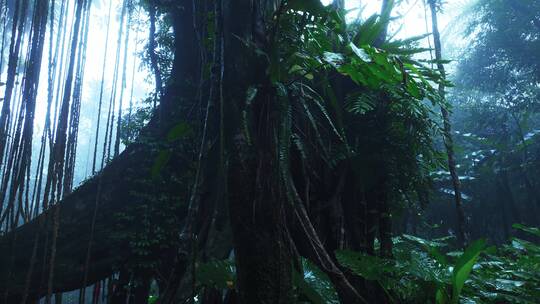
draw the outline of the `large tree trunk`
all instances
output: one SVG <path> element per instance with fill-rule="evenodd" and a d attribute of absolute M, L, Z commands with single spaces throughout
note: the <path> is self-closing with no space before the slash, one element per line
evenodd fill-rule
<path fill-rule="evenodd" d="M 117 238 L 113 232 L 123 220 L 116 214 L 121 213 L 129 214 L 139 205 L 151 203 L 144 198 L 168 194 L 177 187 L 172 181 L 154 184 L 150 180 L 150 169 L 157 154 L 157 150 L 148 145 L 134 144 L 125 151 L 97 176 L 89 180 L 64 199 L 61 203 L 60 217 L 55 268 L 55 277 L 53 288 L 54 292 L 73 290 L 81 287 L 83 282 L 83 272 L 90 233 L 99 179 L 102 184 L 100 204 L 97 212 L 93 244 L 88 272 L 88 285 L 107 277 L 113 272 L 115 264 L 120 264 L 132 256 L 127 239 Z M 31 222 L 11 232 L 17 237 L 13 250 L 16 254 L 11 261 L 11 234 L 0 239 L 0 293 L 3 294 L 7 289 L 10 294 L 20 294 L 23 290 L 36 236 L 39 236 L 36 256 L 41 257 L 48 251 L 45 247 L 46 234 L 52 234 L 51 222 L 56 206 Z M 43 265 L 39 257 L 35 263 L 29 290 L 32 295 L 43 295 L 46 290 L 40 279 L 48 272 L 48 265 Z M 9 269 L 14 270 L 9 280 L 6 276 Z M 45 230 L 39 221 L 48 222 Z M 129 231 L 115 231 L 119 233 L 129 233 Z"/>
<path fill-rule="evenodd" d="M 84 279 L 84 268 L 91 231 L 93 215 L 96 207 L 96 194 L 100 195 L 93 235 L 87 281 L 89 285 L 110 276 L 117 267 L 134 256 L 134 252 L 130 251 L 129 240 L 124 236 L 131 231 L 118 230 L 122 222 L 120 214 L 131 216 L 139 206 L 162 202 L 150 199 L 160 197 L 169 201 L 180 202 L 185 199 L 186 193 L 175 172 L 182 174 L 190 169 L 187 165 L 189 161 L 188 157 L 174 145 L 169 147 L 172 152 L 170 162 L 162 174 L 163 178 L 152 179 L 152 168 L 161 149 L 158 143 L 165 142 L 167 133 L 173 126 L 185 118 L 184 109 L 189 108 L 194 104 L 194 84 L 198 78 L 199 65 L 190 4 L 185 9 L 181 7 L 173 7 L 171 13 L 174 18 L 175 40 L 177 46 L 175 50 L 172 76 L 161 102 L 165 114 L 159 119 L 155 116 L 140 134 L 141 140 L 129 146 L 101 172 L 84 183 L 51 209 L 27 224 L 0 238 L 0 295 L 8 294 L 8 303 L 19 302 L 24 291 L 28 270 L 32 268 L 28 287 L 30 299 L 36 299 L 47 293 L 47 283 L 43 280 L 49 272 L 48 262 L 42 258 L 49 250 L 46 239 L 52 235 L 52 219 L 56 208 L 60 207 L 55 268 L 55 278 L 53 284 L 53 292 L 58 292 L 74 290 L 82 287 Z M 37 258 L 30 268 L 31 258 L 35 245 Z M 182 211 L 178 216 L 182 218 L 186 214 Z M 16 241 L 12 242 L 14 236 Z"/>
<path fill-rule="evenodd" d="M 240 303 L 291 303 L 293 299 L 292 276 L 296 253 L 294 242 L 298 243 L 302 254 L 311 259 L 329 275 L 343 303 L 361 303 L 365 301 L 332 259 L 315 231 L 301 200 L 290 202 L 283 191 L 288 187 L 280 176 L 278 155 L 275 150 L 283 110 L 278 105 L 275 89 L 268 78 L 266 62 L 255 54 L 239 37 L 264 50 L 268 45 L 264 22 L 271 19 L 267 8 L 272 7 L 273 0 L 223 0 L 223 29 L 219 53 L 222 58 L 211 72 L 221 74 L 218 82 L 212 81 L 213 89 L 217 91 L 211 124 L 220 123 L 219 143 L 213 142 L 214 146 L 220 146 L 218 157 L 223 191 L 225 198 L 212 195 L 208 198 L 201 194 L 197 208 L 192 212 L 183 206 L 176 216 L 194 224 L 187 232 L 199 234 L 198 242 L 188 249 L 192 250 L 206 242 L 211 243 L 210 231 L 217 230 L 210 225 L 217 212 L 225 212 L 222 202 L 227 202 L 232 231 Z M 171 144 L 165 146 L 173 152 L 166 177 L 152 182 L 151 169 L 169 130 L 178 123 L 188 121 L 193 108 L 199 106 L 200 78 L 201 62 L 193 19 L 195 1 L 161 1 L 158 5 L 170 5 L 176 44 L 172 74 L 161 102 L 160 116 L 153 119 L 141 134 L 142 141 L 131 145 L 105 168 L 102 173 L 86 182 L 60 202 L 61 209 L 53 291 L 58 292 L 80 288 L 84 281 L 83 271 L 91 232 L 92 213 L 97 212 L 86 283 L 91 284 L 108 276 L 114 271 L 114 265 L 121 265 L 134 257 L 127 240 L 113 237 L 110 232 L 129 233 L 130 227 L 118 232 L 118 213 L 130 214 L 135 207 L 154 202 L 147 198 L 167 196 L 167 200 L 187 199 L 186 181 L 174 176 L 190 170 L 195 156 L 192 150 L 186 151 Z M 0 240 L 0 292 L 8 289 L 14 299 L 20 295 L 24 286 L 24 270 L 10 280 L 3 275 L 9 269 L 28 269 L 34 243 L 39 257 L 46 251 L 43 237 L 53 229 L 50 224 L 43 230 L 36 219 Z M 191 252 L 188 257 L 179 254 L 167 289 L 172 290 L 187 286 L 184 282 L 191 279 L 186 271 L 195 265 L 196 253 Z M 38 259 L 30 280 L 31 299 L 35 299 L 45 293 L 41 279 L 48 271 L 47 265 L 40 264 L 42 259 Z M 239 121 L 230 117 L 238 117 L 242 110 L 251 111 L 256 132 L 248 145 L 243 137 Z M 245 109 L 247 91 L 256 87 L 258 92 L 249 109 Z M 15 264 L 8 265 L 12 234 L 17 237 L 13 250 L 22 254 L 13 257 Z M 161 303 L 177 303 L 178 295 L 167 290 L 167 296 Z M 56 209 L 38 217 L 46 221 Z M 99 204 L 96 204 L 96 193 L 100 193 Z M 232 147 L 225 152 L 224 147 Z"/>
<path fill-rule="evenodd" d="M 225 96 L 231 96 L 225 102 L 239 108 L 244 106 L 246 93 L 250 87 L 260 88 L 252 103 L 251 114 L 256 132 L 253 136 L 253 144 L 247 144 L 239 125 L 234 126 L 236 134 L 232 134 L 236 143 L 228 146 L 237 148 L 230 152 L 231 157 L 228 175 L 229 207 L 236 261 L 240 303 L 292 303 L 292 276 L 293 266 L 291 244 L 287 228 L 285 209 L 286 199 L 280 184 L 278 157 L 275 152 L 277 134 L 281 120 L 281 116 L 276 93 L 267 74 L 267 62 L 255 56 L 254 51 L 250 49 L 235 36 L 251 41 L 261 48 L 266 50 L 268 43 L 264 25 L 265 19 L 273 13 L 267 10 L 270 1 L 236 1 L 227 1 L 224 28 L 230 30 L 225 33 Z"/>

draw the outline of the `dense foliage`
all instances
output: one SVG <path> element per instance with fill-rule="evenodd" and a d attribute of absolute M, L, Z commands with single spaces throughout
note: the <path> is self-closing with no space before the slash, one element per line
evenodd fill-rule
<path fill-rule="evenodd" d="M 538 102 L 540 96 L 538 60 L 539 56 L 538 5 L 537 1 L 503 1 L 485 0 L 475 2 L 464 14 L 463 18 L 469 21 L 464 34 L 474 38 L 466 49 L 451 51 L 460 56 L 455 65 L 453 79 L 456 85 L 448 99 L 453 103 L 455 136 L 459 149 L 459 170 L 467 199 L 466 208 L 471 221 L 469 229 L 475 237 L 489 237 L 493 242 L 504 243 L 511 235 L 511 224 L 516 223 L 539 226 L 539 201 L 538 188 L 539 184 L 538 167 Z M 440 223 L 443 219 L 447 208 L 435 201 L 437 211 L 431 213 L 433 222 Z M 448 176 L 442 171 L 435 174 L 438 188 L 448 189 Z"/>
<path fill-rule="evenodd" d="M 80 287 L 79 302 L 83 304 L 92 285 L 92 302 L 129 303 L 438 303 L 536 303 L 540 297 L 540 225 L 540 136 L 540 63 L 540 6 L 534 1 L 477 0 L 462 16 L 471 42 L 455 62 L 444 59 L 437 18 L 445 8 L 444 1 L 426 0 L 424 6 L 426 27 L 430 18 L 432 33 L 396 40 L 391 25 L 401 22 L 396 9 L 412 4 L 406 1 L 383 0 L 378 13 L 351 20 L 343 0 L 325 6 L 318 0 L 225 0 L 181 1 L 159 0 L 122 0 L 110 103 L 104 102 L 107 49 L 104 54 L 101 82 L 95 89 L 97 120 L 91 176 L 79 188 L 73 189 L 86 48 L 92 7 L 91 0 L 78 0 L 74 3 L 70 53 L 58 75 L 52 44 L 66 38 L 69 5 L 63 3 L 57 23 L 55 0 L 9 1 L 0 1 L 3 27 L 11 23 L 8 76 L 0 121 L 1 204 L 0 209 L 0 289 L 6 302 L 35 302 L 44 296 L 46 304 L 61 301 L 62 292 Z M 130 31 L 148 25 L 146 45 L 139 54 L 153 88 L 140 105 L 124 107 Z M 33 122 L 45 36 L 49 39 L 48 106 L 36 170 L 32 167 Z M 10 104 L 11 93 L 18 90 L 16 67 L 27 39 L 30 46 L 20 104 Z M 33 7 L 30 39 L 24 37 L 29 5 Z M 55 83 L 63 103 L 52 108 Z M 113 10 L 110 3 L 105 50 L 108 44 Z M 99 128 L 102 112 L 107 112 L 105 130 Z M 104 134 L 102 155 L 98 155 L 98 140 Z M 9 115 L 18 106 L 18 123 Z"/>
<path fill-rule="evenodd" d="M 394 239 L 394 258 L 390 259 L 349 251 L 337 251 L 336 256 L 340 264 L 367 280 L 379 283 L 388 295 L 391 303 L 535 303 L 540 295 L 537 287 L 540 281 L 540 244 L 513 237 L 510 244 L 499 247 L 488 247 L 485 240 L 479 240 L 473 243 L 463 251 L 456 251 L 448 244 L 449 238 L 435 239 L 431 241 L 405 234 Z M 313 303 L 339 303 L 334 289 L 327 276 L 319 269 L 307 260 L 303 260 L 303 276 L 299 274 L 295 282 L 300 303 L 307 300 Z M 233 288 L 235 280 L 234 264 L 226 261 L 213 261 L 201 265 L 198 280 L 199 286 L 212 286 L 220 288 Z M 524 231 L 529 236 L 540 238 L 540 230 L 515 224 L 516 231 Z"/>

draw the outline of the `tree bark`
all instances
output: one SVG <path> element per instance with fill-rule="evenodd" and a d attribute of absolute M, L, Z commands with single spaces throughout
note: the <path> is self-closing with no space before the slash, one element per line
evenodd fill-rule
<path fill-rule="evenodd" d="M 286 197 L 281 189 L 277 162 L 278 157 L 273 149 L 281 116 L 277 104 L 277 95 L 266 72 L 267 62 L 255 57 L 253 51 L 245 46 L 236 36 L 253 42 L 265 50 L 267 46 L 265 27 L 265 17 L 273 14 L 267 10 L 269 1 L 227 1 L 223 26 L 229 30 L 225 34 L 225 96 L 232 96 L 226 100 L 225 108 L 232 107 L 242 108 L 248 88 L 253 87 L 261 88 L 252 103 L 252 113 L 256 132 L 252 145 L 247 143 L 238 125 L 233 137 L 236 142 L 226 146 L 237 148 L 227 152 L 231 156 L 228 176 L 229 210 L 233 234 L 239 294 L 239 303 L 289 303 L 293 302 L 292 284 L 293 261 L 286 221 L 285 206 Z"/>
<path fill-rule="evenodd" d="M 462 246 L 466 246 L 467 239 L 465 231 L 466 221 L 465 213 L 463 208 L 461 190 L 461 185 L 457 171 L 454 151 L 453 140 L 451 132 L 451 125 L 448 110 L 443 106 L 441 106 L 441 112 L 443 119 L 443 133 L 445 146 L 447 151 L 448 161 L 448 166 L 451 177 L 454 190 L 454 194 L 457 216 L 457 220 L 456 231 L 459 244 Z M 438 31 L 437 11 L 436 0 L 429 0 L 429 4 L 431 12 L 434 43 L 435 47 L 435 57 L 437 61 L 437 67 L 442 77 L 442 81 L 446 80 L 446 75 L 444 66 L 442 62 L 442 48 L 439 30 Z M 444 101 L 445 95 L 445 86 L 443 82 L 441 82 L 438 89 L 441 97 Z"/>
<path fill-rule="evenodd" d="M 162 96 L 162 89 L 163 89 L 161 73 L 158 63 L 158 60 L 156 52 L 156 9 L 154 5 L 150 3 L 149 7 L 149 11 L 150 27 L 149 34 L 148 51 L 150 59 L 152 71 L 153 71 L 155 80 L 155 87 L 156 93 L 154 99 L 154 109 L 156 106 L 156 101 L 158 97 L 161 98 Z"/>
<path fill-rule="evenodd" d="M 151 178 L 151 169 L 159 152 L 156 142 L 166 141 L 167 132 L 182 119 L 183 109 L 189 109 L 195 102 L 192 84 L 199 79 L 198 53 L 189 9 L 176 8 L 171 11 L 174 20 L 175 40 L 176 45 L 173 64 L 173 77 L 170 81 L 161 103 L 165 114 L 159 119 L 155 116 L 142 131 L 140 136 L 143 140 L 135 142 L 129 146 L 97 175 L 87 181 L 55 205 L 61 207 L 59 224 L 62 228 L 58 235 L 55 273 L 56 277 L 53 287 L 54 292 L 68 291 L 80 288 L 83 282 L 83 268 L 87 254 L 92 216 L 94 210 L 97 190 L 100 178 L 102 183 L 100 206 L 96 218 L 94 239 L 100 240 L 93 245 L 87 283 L 91 284 L 108 277 L 114 272 L 114 266 L 123 263 L 133 255 L 126 240 L 118 238 L 111 234 L 121 222 L 118 213 L 129 215 L 138 206 L 149 203 L 148 197 L 159 197 L 166 194 L 170 200 L 185 196 L 184 190 L 174 175 L 162 174 L 167 177 L 155 182 Z M 8 277 L 12 259 L 10 257 L 10 241 L 15 233 L 19 241 L 15 245 L 14 252 L 20 253 L 14 256 L 13 268 L 23 270 L 28 268 L 36 234 L 40 229 L 39 221 L 54 212 L 53 208 L 26 224 L 0 238 L 0 295 L 8 291 L 11 299 L 20 299 L 24 289 L 26 271 L 20 271 L 12 278 Z M 41 280 L 49 270 L 46 260 L 39 258 L 34 268 L 29 289 L 31 298 L 37 298 L 44 295 L 46 291 Z M 186 158 L 174 146 L 171 158 L 175 160 L 169 167 L 174 167 L 174 172 L 184 172 L 188 170 Z M 37 248 L 37 255 L 42 257 L 46 249 L 44 242 L 40 241 Z M 52 228 L 49 224 L 42 234 L 50 234 Z M 127 233 L 130 231 L 115 231 L 119 233 Z M 179 214 L 180 218 L 186 214 Z"/>
<path fill-rule="evenodd" d="M 80 288 L 83 282 L 83 270 L 87 253 L 92 218 L 99 179 L 103 180 L 100 206 L 96 218 L 94 240 L 100 240 L 93 243 L 91 255 L 92 259 L 89 265 L 87 283 L 91 284 L 107 277 L 114 271 L 114 265 L 127 260 L 131 255 L 128 242 L 114 236 L 111 232 L 120 225 L 121 219 L 116 214 L 121 213 L 131 214 L 133 209 L 140 205 L 150 203 L 147 199 L 140 195 L 142 190 L 146 197 L 157 197 L 179 187 L 174 182 L 168 181 L 156 184 L 148 181 L 151 174 L 151 167 L 159 151 L 149 145 L 133 144 L 99 174 L 85 183 L 63 199 L 60 212 L 60 229 L 58 233 L 55 273 L 53 292 L 68 291 Z M 10 256 L 10 235 L 0 237 L 0 295 L 7 288 L 12 295 L 23 293 L 26 271 L 28 269 L 36 234 L 40 228 L 39 220 L 55 212 L 56 206 L 32 221 L 18 228 L 13 233 L 18 235 L 14 250 L 17 254 L 11 267 L 18 270 L 9 282 L 4 271 L 9 270 Z M 33 272 L 30 287 L 30 295 L 42 295 L 46 292 L 40 282 L 43 273 L 48 273 L 49 265 L 43 265 L 43 259 L 38 259 Z M 42 257 L 45 252 L 44 235 L 51 232 L 51 225 L 41 232 L 42 236 L 37 249 L 37 255 Z M 129 233 L 129 231 L 116 231 L 120 233 Z"/>

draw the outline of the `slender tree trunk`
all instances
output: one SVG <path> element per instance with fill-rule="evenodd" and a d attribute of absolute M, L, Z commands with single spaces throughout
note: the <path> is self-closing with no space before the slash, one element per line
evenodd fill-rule
<path fill-rule="evenodd" d="M 454 196 L 457 214 L 457 223 L 456 230 L 458 241 L 461 246 L 465 246 L 467 242 L 467 238 L 465 230 L 466 224 L 466 218 L 462 202 L 461 185 L 457 171 L 454 150 L 453 140 L 451 132 L 451 125 L 448 110 L 443 106 L 441 106 L 441 111 L 443 119 L 443 123 L 444 127 L 443 131 L 444 141 L 448 158 L 448 166 L 451 177 L 454 190 Z M 440 35 L 438 28 L 437 13 L 437 5 L 436 0 L 428 0 L 431 12 L 434 43 L 435 47 L 435 58 L 437 61 L 437 67 L 442 76 L 443 81 L 446 79 L 446 75 L 444 66 L 442 62 L 442 49 Z M 441 82 L 438 89 L 440 95 L 444 100 L 445 96 L 445 85 Z"/>
<path fill-rule="evenodd" d="M 522 162 L 521 166 L 519 166 L 519 174 L 525 184 L 525 188 L 527 192 L 527 198 L 531 204 L 532 211 L 530 215 L 533 223 L 535 225 L 539 223 L 540 197 L 539 192 L 535 188 L 528 173 L 529 159 L 529 153 L 528 144 L 525 139 L 525 135 L 521 126 L 520 120 L 514 112 L 510 112 L 511 115 L 515 123 L 517 128 L 517 132 L 521 143 L 523 145 Z"/>
<path fill-rule="evenodd" d="M 99 281 L 94 284 L 94 285 L 92 297 L 92 304 L 99 304 L 102 287 L 102 281 Z M 103 286 L 105 286 L 104 284 Z"/>
<path fill-rule="evenodd" d="M 149 296 L 150 290 L 150 276 L 143 271 L 139 275 L 135 277 L 134 287 L 132 293 L 132 299 L 128 302 L 131 304 L 147 304 Z"/>
<path fill-rule="evenodd" d="M 156 93 L 154 97 L 154 110 L 156 107 L 156 102 L 158 98 L 162 99 L 162 89 L 163 89 L 161 72 L 158 64 L 158 60 L 156 52 L 156 9 L 154 5 L 150 3 L 149 10 L 150 27 L 149 34 L 148 49 L 150 59 L 151 67 L 154 74 L 156 90 Z"/>
<path fill-rule="evenodd" d="M 107 60 L 107 56 L 109 40 L 110 28 L 112 13 L 112 1 L 110 1 L 109 6 L 108 18 L 106 34 L 105 39 L 105 43 L 103 59 L 101 80 L 99 98 L 97 116 L 95 139 L 93 156 L 92 169 L 92 174 L 96 174 L 96 162 L 97 158 L 98 142 L 100 131 L 101 115 L 103 99 L 104 88 L 105 82 L 105 73 Z M 103 168 L 103 163 L 100 167 Z"/>
<path fill-rule="evenodd" d="M 29 168 L 31 159 L 34 119 L 34 114 L 42 60 L 45 37 L 45 33 L 47 29 L 47 25 L 49 9 L 49 0 L 37 0 L 35 7 L 33 38 L 32 47 L 30 53 L 30 62 L 27 67 L 25 87 L 25 93 L 27 105 L 27 115 L 25 125 L 25 132 L 22 137 L 26 140 L 24 147 L 26 155 L 23 155 L 27 167 Z M 41 232 L 40 228 L 36 233 L 29 269 L 27 271 L 27 278 L 25 284 L 25 289 L 21 303 L 23 304 L 27 301 L 34 265 L 37 259 L 37 248 Z M 29 171 L 25 167 L 20 167 L 22 176 L 23 171 L 29 175 Z M 44 226 L 43 218 L 39 222 L 40 227 Z M 25 179 L 23 175 L 21 179 Z"/>
<path fill-rule="evenodd" d="M 3 159 L 7 141 L 8 128 L 11 111 L 11 101 L 13 94 L 13 90 L 15 86 L 15 82 L 21 44 L 22 37 L 24 32 L 28 4 L 28 0 L 23 0 L 21 1 L 15 1 L 15 6 L 13 20 L 13 24 L 11 36 L 11 42 L 10 46 L 7 76 L 4 99 L 3 101 L 2 110 L 0 114 L 0 164 L 3 164 Z M 0 211 L 3 205 L 3 199 L 0 201 Z"/>
<path fill-rule="evenodd" d="M 63 300 L 63 294 L 61 293 L 56 293 L 55 296 L 55 304 L 62 304 Z"/>
<path fill-rule="evenodd" d="M 119 70 L 121 57 L 122 43 L 122 39 L 124 32 L 124 26 L 126 14 L 128 6 L 128 0 L 123 0 L 119 26 L 115 62 L 113 76 L 111 93 L 108 113 L 107 120 L 103 154 L 101 167 L 103 167 L 107 162 L 111 160 L 111 153 L 113 138 L 113 132 L 115 123 L 116 103 L 117 94 L 118 88 Z"/>
<path fill-rule="evenodd" d="M 72 103 L 70 113 L 70 118 L 66 150 L 66 162 L 64 171 L 65 181 L 63 187 L 64 196 L 72 191 L 75 171 L 76 152 L 77 152 L 79 128 L 80 113 L 82 98 L 86 61 L 86 51 L 89 33 L 92 0 L 87 0 L 83 10 L 84 12 L 80 34 L 82 37 L 79 41 L 77 60 L 77 65 L 73 91 L 72 96 Z"/>
<path fill-rule="evenodd" d="M 125 39 L 124 44 L 123 60 L 122 71 L 122 78 L 120 90 L 120 94 L 118 111 L 117 126 L 116 141 L 115 139 L 114 157 L 118 156 L 120 149 L 120 140 L 122 136 L 122 111 L 124 95 L 126 87 L 127 79 L 127 73 L 126 71 L 127 67 L 128 51 L 130 35 L 131 30 L 132 14 L 132 8 L 133 4 L 130 0 L 127 4 L 128 7 Z"/>
<path fill-rule="evenodd" d="M 128 297 L 129 278 L 129 274 L 127 269 L 123 268 L 120 272 L 118 280 L 113 283 L 113 287 L 111 291 L 110 304 L 126 304 Z"/>
<path fill-rule="evenodd" d="M 137 62 L 138 54 L 137 56 L 138 46 L 138 34 L 139 34 L 138 30 L 136 30 L 135 43 L 135 49 L 132 55 L 133 55 L 132 73 L 131 78 L 131 86 L 129 104 L 127 119 L 127 121 L 126 125 L 130 128 L 131 128 L 131 123 L 133 108 L 134 95 L 135 81 L 135 76 L 137 68 Z M 131 139 L 132 138 L 132 134 L 126 134 L 127 138 Z"/>
<path fill-rule="evenodd" d="M 65 159 L 68 123 L 68 119 L 75 66 L 76 54 L 82 17 L 82 13 L 87 0 L 78 0 L 76 3 L 76 8 L 71 45 L 71 51 L 66 79 L 65 83 L 64 94 L 61 105 L 57 132 L 53 151 L 51 153 L 48 175 L 53 177 L 48 179 L 45 191 L 44 204 L 44 208 L 48 207 L 49 192 L 52 193 L 52 202 L 55 203 L 59 201 L 62 196 L 62 188 Z M 49 304 L 51 300 L 54 278 L 54 273 L 56 253 L 56 245 L 59 227 L 59 221 L 60 204 L 54 208 L 54 216 L 53 231 L 51 247 L 51 254 L 49 262 L 49 269 L 47 289 L 46 303 Z"/>
<path fill-rule="evenodd" d="M 388 195 L 390 174 L 388 167 L 388 161 L 382 156 L 388 152 L 390 144 L 385 135 L 382 136 L 382 150 L 379 156 L 377 156 L 378 162 L 376 170 L 380 173 L 375 175 L 376 180 L 374 185 L 376 207 L 378 219 L 378 231 L 380 243 L 380 254 L 382 257 L 389 258 L 393 256 L 393 243 L 392 212 L 390 204 L 390 199 Z M 388 29 L 394 5 L 394 0 L 383 0 L 380 12 L 381 19 L 386 23 L 378 37 L 374 42 L 374 46 L 378 47 L 386 42 L 388 34 Z M 390 111 L 389 102 L 389 96 L 382 94 L 379 105 L 377 121 L 378 129 L 383 130 L 383 134 L 389 134 L 391 126 L 388 115 Z M 374 216 L 369 208 L 367 217 Z M 368 226 L 367 229 L 373 229 L 373 226 Z M 385 295 L 381 292 L 382 299 Z"/>
<path fill-rule="evenodd" d="M 5 1 L 1 1 L 0 9 L 1 11 L 0 18 L 1 16 L 2 28 L 2 33 L 0 47 L 0 81 L 1 79 L 1 75 L 3 71 L 4 64 L 5 42 L 6 38 L 6 34 L 8 30 L 8 26 L 7 21 L 8 23 L 7 10 L 7 0 Z"/>
<path fill-rule="evenodd" d="M 512 223 L 515 219 L 515 209 L 514 198 L 509 188 L 505 183 L 507 182 L 507 172 L 499 172 L 501 173 L 495 176 L 496 184 L 497 197 L 501 199 L 497 202 L 500 204 L 502 221 L 502 228 L 504 235 L 504 241 L 510 239 L 511 235 L 511 227 Z"/>

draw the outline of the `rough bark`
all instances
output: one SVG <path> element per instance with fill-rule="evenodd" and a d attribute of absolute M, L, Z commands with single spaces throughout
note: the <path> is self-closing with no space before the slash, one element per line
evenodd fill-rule
<path fill-rule="evenodd" d="M 238 302 L 243 303 L 290 303 L 292 299 L 291 275 L 294 263 L 292 238 L 311 241 L 303 248 L 303 252 L 325 268 L 344 303 L 362 303 L 362 298 L 335 263 L 319 238 L 304 207 L 288 205 L 280 182 L 277 160 L 274 149 L 280 110 L 268 105 L 276 104 L 275 93 L 265 74 L 265 66 L 259 61 L 250 59 L 249 51 L 237 37 L 249 37 L 265 48 L 263 19 L 260 15 L 260 7 L 247 0 L 227 1 L 225 27 L 228 34 L 224 44 L 226 59 L 225 94 L 220 93 L 219 104 L 222 117 L 225 111 L 240 111 L 247 89 L 253 85 L 261 90 L 253 104 L 253 117 L 261 117 L 255 124 L 259 127 L 256 136 L 257 143 L 251 147 L 245 147 L 241 137 L 228 134 L 227 140 L 239 140 L 239 145 L 226 144 L 239 149 L 230 151 L 227 191 L 231 224 L 233 230 L 239 289 Z M 127 242 L 109 235 L 119 222 L 115 214 L 148 202 L 134 191 L 139 190 L 149 198 L 178 187 L 172 178 L 157 184 L 149 183 L 150 169 L 159 150 L 151 143 L 138 142 L 130 146 L 104 169 L 102 173 L 86 182 L 60 202 L 60 230 L 58 235 L 55 292 L 79 288 L 84 281 L 83 273 L 92 218 L 99 181 L 102 183 L 100 207 L 97 212 L 93 238 L 100 241 L 92 245 L 86 283 L 91 284 L 109 276 L 116 265 L 121 265 L 132 256 Z M 141 137 L 163 139 L 170 128 L 183 119 L 196 103 L 193 87 L 199 80 L 199 55 L 193 27 L 192 8 L 189 4 L 180 8 L 174 8 L 173 20 L 176 44 L 172 75 L 161 104 L 163 115 L 152 120 Z M 23 253 L 14 259 L 17 270 L 27 268 L 33 237 L 39 228 L 34 221 L 14 231 L 22 239 L 14 249 Z M 34 299 L 45 292 L 38 280 L 49 270 L 46 264 L 36 266 L 37 270 L 31 281 L 31 290 Z M 294 215 L 292 222 L 300 226 L 302 232 L 291 238 L 286 208 Z M 175 269 L 180 279 L 173 282 L 172 290 L 181 284 L 183 272 L 189 268 L 184 258 Z M 9 287 L 14 299 L 20 292 L 23 278 L 14 278 Z M 7 261 L 2 257 L 9 245 L 6 237 L 0 240 L 0 261 Z M 214 205 L 205 206 L 196 214 L 212 215 Z M 238 130 L 238 121 L 227 121 L 226 130 Z M 37 249 L 38 254 L 42 254 L 44 241 L 40 239 Z M 176 164 L 174 171 L 181 172 L 187 168 Z M 9 284 L 2 277 L 0 290 Z M 254 1 L 261 5 L 266 5 L 271 1 Z M 206 229 L 207 223 L 200 223 L 201 231 Z M 237 16 L 249 16 L 250 22 Z M 42 234 L 50 234 L 51 225 Z M 54 212 L 54 207 L 41 217 Z"/>
<path fill-rule="evenodd" d="M 150 175 L 150 169 L 158 151 L 149 145 L 135 144 L 127 149 L 97 176 L 89 180 L 61 201 L 60 220 L 61 228 L 58 233 L 55 269 L 54 292 L 74 290 L 82 286 L 85 260 L 95 199 L 99 177 L 104 180 L 100 205 L 96 218 L 94 238 L 100 241 L 93 243 L 87 281 L 91 284 L 107 277 L 113 272 L 114 266 L 128 259 L 131 254 L 127 240 L 119 239 L 111 232 L 122 222 L 116 213 L 127 212 L 138 205 L 148 203 L 136 193 L 134 189 L 144 189 L 145 195 L 156 196 L 175 187 L 169 183 L 154 185 L 148 182 Z M 14 296 L 23 292 L 26 272 L 28 268 L 35 238 L 40 228 L 39 220 L 48 216 L 55 211 L 55 207 L 14 231 L 18 240 L 13 251 L 18 253 L 14 258 L 13 267 L 19 270 L 9 282 L 2 271 L 9 269 L 8 264 L 10 260 L 10 239 L 8 235 L 0 239 L 0 294 L 6 289 Z M 48 273 L 48 265 L 43 265 L 40 258 L 34 268 L 29 290 L 31 295 L 43 295 L 47 290 L 39 283 L 43 273 Z M 43 256 L 46 249 L 44 245 L 45 234 L 52 232 L 52 226 L 48 225 L 46 230 L 41 231 L 37 251 L 38 256 Z"/>
<path fill-rule="evenodd" d="M 226 89 L 225 96 L 230 96 L 226 101 L 225 108 L 234 107 L 242 107 L 249 87 L 260 87 L 259 92 L 253 102 L 252 114 L 255 133 L 252 146 L 244 141 L 240 132 L 232 135 L 238 143 L 226 146 L 236 146 L 235 151 L 228 151 L 231 157 L 228 175 L 229 207 L 235 253 L 240 303 L 289 303 L 293 302 L 292 291 L 292 274 L 293 266 L 291 246 L 288 235 L 285 210 L 286 198 L 280 185 L 278 158 L 274 150 L 278 136 L 278 127 L 281 115 L 277 100 L 277 96 L 266 73 L 267 63 L 255 57 L 252 51 L 233 35 L 252 41 L 263 49 L 267 47 L 266 35 L 264 27 L 266 8 L 270 1 L 228 1 L 228 8 L 225 12 L 225 25 L 230 31 L 226 33 L 225 54 L 227 68 L 225 69 Z"/>
<path fill-rule="evenodd" d="M 151 203 L 147 198 L 161 196 L 165 193 L 171 195 L 170 200 L 179 200 L 178 194 L 180 187 L 172 174 L 158 181 L 151 180 L 151 169 L 159 152 L 157 143 L 165 139 L 167 133 L 181 118 L 182 109 L 192 106 L 193 102 L 189 97 L 193 89 L 190 85 L 193 79 L 198 79 L 198 69 L 197 60 L 191 60 L 198 57 L 191 20 L 184 15 L 185 10 L 179 9 L 174 14 L 176 43 L 184 47 L 176 47 L 172 74 L 177 76 L 170 81 L 161 104 L 166 110 L 161 122 L 155 117 L 139 135 L 143 140 L 132 144 L 97 175 L 85 182 L 52 208 L 32 221 L 18 228 L 11 233 L 0 238 L 0 295 L 9 292 L 9 303 L 19 302 L 24 291 L 27 270 L 30 262 L 36 234 L 40 236 L 36 251 L 38 256 L 45 256 L 47 235 L 52 233 L 52 225 L 48 225 L 42 230 L 39 221 L 48 217 L 60 206 L 59 226 L 63 228 L 58 231 L 53 292 L 71 291 L 82 287 L 84 279 L 84 268 L 90 235 L 97 191 L 100 178 L 102 183 L 100 206 L 97 211 L 93 238 L 100 241 L 94 243 L 91 249 L 87 283 L 92 284 L 111 275 L 116 267 L 133 256 L 127 240 L 117 236 L 130 231 L 115 231 L 121 222 L 118 213 L 129 213 L 139 205 Z M 49 273 L 48 260 L 40 258 L 36 261 L 29 285 L 29 299 L 35 299 L 46 294 L 47 290 L 42 279 Z M 177 172 L 185 172 L 188 168 L 173 148 L 173 163 L 169 164 Z M 18 238 L 12 251 L 18 253 L 11 258 L 11 242 L 13 234 Z M 8 270 L 12 268 L 22 270 L 9 277 Z"/>

